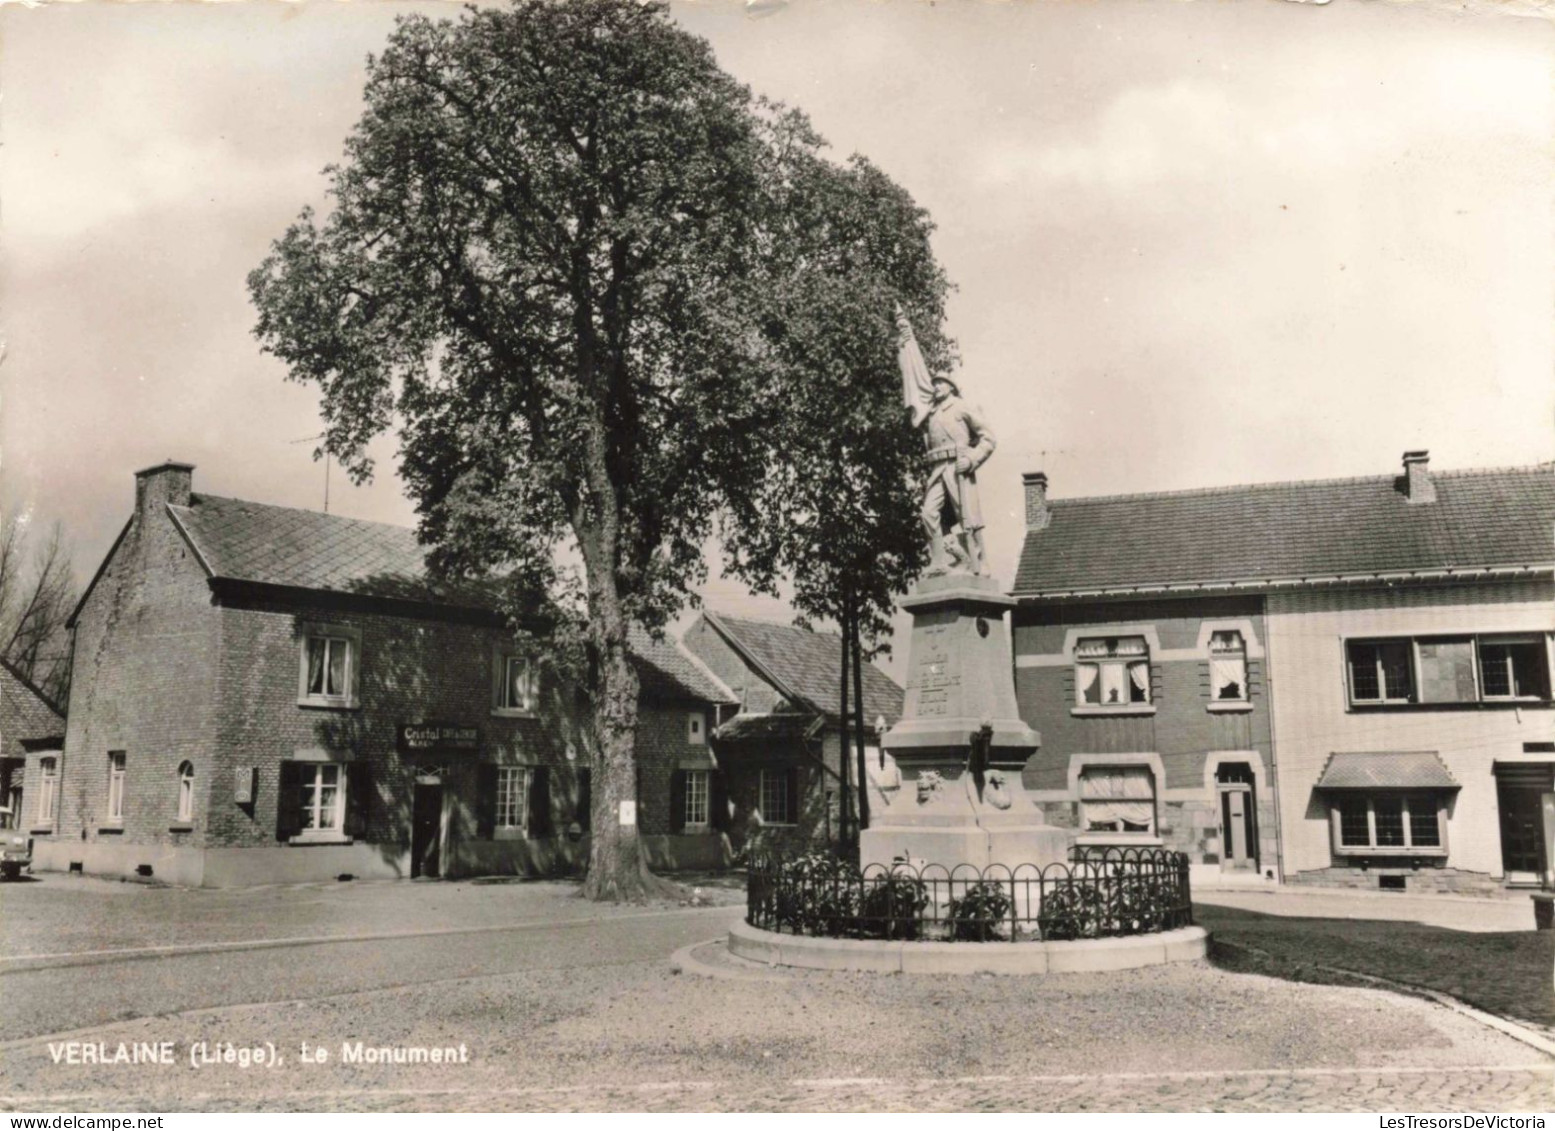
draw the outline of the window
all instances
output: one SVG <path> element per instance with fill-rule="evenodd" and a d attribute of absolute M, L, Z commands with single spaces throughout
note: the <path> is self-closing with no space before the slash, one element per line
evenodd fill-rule
<path fill-rule="evenodd" d="M 124 797 L 126 766 L 126 756 L 124 752 L 109 752 L 108 759 L 107 808 L 106 820 L 112 823 L 122 823 L 124 810 Z"/>
<path fill-rule="evenodd" d="M 1155 831 L 1154 786 L 1153 775 L 1149 768 L 1140 766 L 1124 767 L 1088 767 L 1081 772 L 1079 784 L 1083 832 L 1153 835 Z"/>
<path fill-rule="evenodd" d="M 1095 706 L 1123 706 L 1149 703 L 1150 679 L 1148 649 L 1143 637 L 1081 639 L 1076 644 L 1076 688 L 1077 704 Z"/>
<path fill-rule="evenodd" d="M 705 744 L 706 739 L 705 720 L 703 712 L 697 711 L 688 713 L 687 720 L 687 738 L 688 744 L 697 745 Z"/>
<path fill-rule="evenodd" d="M 1480 637 L 1479 652 L 1482 692 L 1485 699 L 1548 699 L 1551 695 L 1545 643 L 1541 638 L 1534 636 L 1510 637 Z"/>
<path fill-rule="evenodd" d="M 303 643 L 300 701 L 306 705 L 339 707 L 354 705 L 354 686 L 358 641 L 355 633 L 320 630 L 308 633 Z"/>
<path fill-rule="evenodd" d="M 684 822 L 686 826 L 706 827 L 709 823 L 709 770 L 691 770 L 685 772 L 685 795 Z"/>
<path fill-rule="evenodd" d="M 1341 795 L 1333 804 L 1336 840 L 1335 852 L 1342 855 L 1354 855 L 1378 852 L 1407 854 L 1417 851 L 1440 855 L 1443 844 L 1439 800 L 1434 794 L 1362 793 Z"/>
<path fill-rule="evenodd" d="M 39 760 L 40 778 L 38 792 L 37 821 L 41 824 L 52 824 L 53 820 L 58 777 L 58 766 L 56 758 L 49 757 Z"/>
<path fill-rule="evenodd" d="M 501 676 L 496 707 L 498 711 L 516 714 L 531 714 L 535 711 L 538 700 L 538 683 L 534 662 L 527 658 L 508 655 L 500 657 Z"/>
<path fill-rule="evenodd" d="M 1547 637 L 1541 634 L 1408 637 L 1380 640 L 1353 640 L 1345 643 L 1350 700 L 1353 705 L 1460 704 L 1528 701 L 1549 702 L 1551 690 Z"/>
<path fill-rule="evenodd" d="M 1415 701 L 1411 659 L 1411 641 L 1401 640 L 1366 642 L 1351 642 L 1347 645 L 1352 700 L 1359 703 L 1407 703 Z"/>
<path fill-rule="evenodd" d="M 762 769 L 759 776 L 759 808 L 763 821 L 767 824 L 786 825 L 795 823 L 797 804 L 796 774 L 794 770 Z"/>
<path fill-rule="evenodd" d="M 528 806 L 529 782 L 529 769 L 525 767 L 502 767 L 498 770 L 495 825 L 499 829 L 523 829 Z"/>
<path fill-rule="evenodd" d="M 183 761 L 178 768 L 177 820 L 185 822 L 192 820 L 194 795 L 194 769 L 190 761 Z"/>
<path fill-rule="evenodd" d="M 1246 646 L 1240 631 L 1229 630 L 1213 632 L 1209 644 L 1212 699 L 1218 701 L 1247 701 L 1248 697 Z"/>
<path fill-rule="evenodd" d="M 331 763 L 309 763 L 302 765 L 300 786 L 301 830 L 304 836 L 310 833 L 339 833 L 343 827 L 345 791 L 342 787 L 341 766 Z"/>

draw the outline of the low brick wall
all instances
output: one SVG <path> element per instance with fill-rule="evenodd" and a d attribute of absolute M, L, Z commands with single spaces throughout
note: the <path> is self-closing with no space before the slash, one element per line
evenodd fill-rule
<path fill-rule="evenodd" d="M 1502 895 L 1508 891 L 1497 878 L 1481 873 L 1448 868 L 1424 867 L 1420 868 L 1379 866 L 1366 868 L 1354 867 L 1334 867 L 1300 872 L 1287 878 L 1292 885 L 1356 890 L 1383 891 L 1380 877 L 1403 877 L 1403 891 L 1421 894 L 1459 894 L 1483 896 Z"/>

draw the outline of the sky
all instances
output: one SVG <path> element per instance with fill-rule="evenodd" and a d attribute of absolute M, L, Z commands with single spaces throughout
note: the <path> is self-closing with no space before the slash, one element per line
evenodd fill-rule
<path fill-rule="evenodd" d="M 948 328 L 960 345 L 962 390 L 995 424 L 999 449 L 980 474 L 992 572 L 1009 580 L 1022 536 L 1021 472 L 1045 469 L 1055 498 L 1396 473 L 1404 449 L 1429 448 L 1435 468 L 1498 466 L 1548 461 L 1555 446 L 1555 25 L 1507 5 L 1256 0 L 957 0 L 709 0 L 670 8 L 679 24 L 710 41 L 723 67 L 758 92 L 806 110 L 839 157 L 861 151 L 905 187 L 939 224 L 934 247 L 956 288 Z M 326 468 L 310 458 L 320 426 L 316 391 L 286 381 L 282 365 L 258 352 L 244 278 L 304 205 L 324 206 L 324 174 L 360 113 L 365 62 L 404 11 L 454 15 L 448 3 L 233 2 L 0 7 L 0 497 L 38 524 L 62 523 L 85 582 L 131 510 L 134 470 L 170 458 L 196 463 L 195 490 L 302 508 L 323 506 Z M 386 437 L 376 483 L 353 488 L 336 467 L 328 479 L 332 513 L 413 525 Z M 715 579 L 704 593 L 712 608 L 782 617 L 784 608 Z"/>

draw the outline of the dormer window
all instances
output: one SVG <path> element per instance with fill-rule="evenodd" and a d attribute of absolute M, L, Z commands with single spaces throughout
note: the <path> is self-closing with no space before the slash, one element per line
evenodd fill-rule
<path fill-rule="evenodd" d="M 1149 652 L 1143 636 L 1080 639 L 1076 646 L 1076 702 L 1083 706 L 1121 707 L 1150 703 Z"/>

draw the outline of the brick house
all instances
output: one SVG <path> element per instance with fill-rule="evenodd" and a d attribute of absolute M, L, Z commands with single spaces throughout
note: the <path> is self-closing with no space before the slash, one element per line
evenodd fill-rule
<path fill-rule="evenodd" d="M 766 842 L 785 849 L 836 842 L 841 799 L 840 635 L 706 611 L 687 629 L 682 642 L 735 696 L 738 710 L 715 730 L 712 743 L 723 773 L 719 787 L 725 791 L 732 839 L 737 848 L 759 827 Z M 879 720 L 889 727 L 900 717 L 904 692 L 886 673 L 870 663 L 861 674 L 870 778 L 878 773 Z"/>
<path fill-rule="evenodd" d="M 32 820 L 38 868 L 153 876 L 180 884 L 219 886 L 332 878 L 560 872 L 586 860 L 590 783 L 576 693 L 515 649 L 512 634 L 483 588 L 439 586 L 430 579 L 413 530 L 193 493 L 191 466 L 169 462 L 136 474 L 136 508 L 72 616 L 73 676 L 56 808 Z M 651 766 L 710 757 L 705 743 L 717 702 L 730 696 L 674 645 L 639 635 L 633 645 L 644 688 L 639 737 Z M 704 856 L 720 856 L 722 839 L 709 829 Z"/>
<path fill-rule="evenodd" d="M 63 710 L 12 665 L 0 658 L 0 830 L 25 828 L 32 815 L 27 806 L 48 808 L 57 788 L 57 777 L 64 732 Z M 32 796 L 23 793 L 26 780 L 34 783 Z M 26 775 L 29 761 L 33 764 L 31 776 Z"/>
<path fill-rule="evenodd" d="M 1550 467 L 1431 474 L 1424 452 L 1406 454 L 1404 475 L 1089 499 L 1048 500 L 1045 475 L 1026 476 L 1027 533 L 1015 584 L 1014 642 L 1017 694 L 1023 715 L 1045 738 L 1025 777 L 1051 822 L 1070 824 L 1083 842 L 1158 843 L 1190 853 L 1196 884 L 1239 882 L 1257 875 L 1304 883 L 1429 890 L 1489 889 L 1547 867 L 1537 846 L 1538 794 L 1552 788 L 1555 754 L 1550 693 L 1555 476 Z"/>

